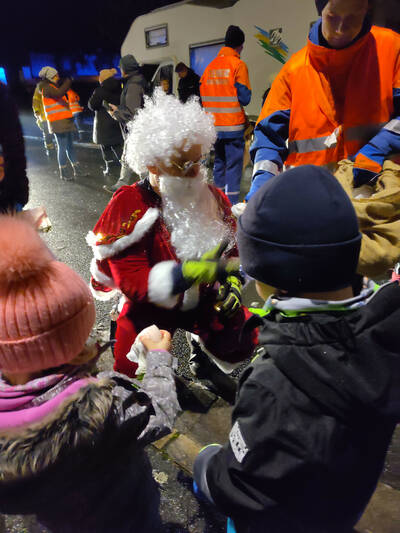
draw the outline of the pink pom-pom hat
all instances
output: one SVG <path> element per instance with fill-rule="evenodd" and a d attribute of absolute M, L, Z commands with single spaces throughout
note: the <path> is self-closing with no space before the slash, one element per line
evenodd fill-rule
<path fill-rule="evenodd" d="M 33 372 L 66 364 L 77 356 L 82 350 L 95 320 L 95 312 L 94 303 L 88 286 L 78 274 L 65 264 L 57 261 L 29 222 L 17 216 L 4 215 L 0 217 L 0 370 L 8 373 Z"/>

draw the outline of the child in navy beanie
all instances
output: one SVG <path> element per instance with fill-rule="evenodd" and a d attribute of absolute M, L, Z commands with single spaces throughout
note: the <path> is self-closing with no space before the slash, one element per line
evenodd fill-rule
<path fill-rule="evenodd" d="M 272 178 L 255 193 L 239 220 L 238 235 L 239 252 L 244 270 L 255 279 L 258 292 L 267 299 L 262 311 L 251 319 L 248 327 L 259 326 L 259 344 L 256 357 L 241 375 L 228 444 L 208 446 L 197 456 L 194 467 L 195 489 L 229 517 L 227 531 L 241 533 L 350 533 L 360 518 L 375 489 L 396 424 L 400 421 L 400 287 L 397 281 L 384 285 L 377 291 L 367 289 L 357 296 L 353 295 L 351 283 L 356 270 L 361 240 L 355 212 L 345 192 L 333 176 L 322 168 L 309 165 L 295 168 Z"/>

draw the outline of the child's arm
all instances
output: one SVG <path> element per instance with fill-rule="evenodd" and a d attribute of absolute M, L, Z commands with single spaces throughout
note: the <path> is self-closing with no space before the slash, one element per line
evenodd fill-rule
<path fill-rule="evenodd" d="M 173 365 L 174 358 L 169 352 L 160 350 L 151 350 L 147 356 L 147 369 L 140 388 L 144 392 L 150 397 L 154 412 L 151 415 L 148 424 L 140 435 L 138 440 L 144 445 L 154 441 L 168 434 L 172 429 L 175 418 L 180 408 L 177 398 L 174 378 Z"/>
<path fill-rule="evenodd" d="M 119 420 L 119 424 L 124 426 L 126 431 L 138 431 L 138 442 L 144 446 L 168 434 L 171 430 L 180 407 L 177 399 L 173 369 L 175 359 L 169 352 L 171 344 L 171 335 L 166 330 L 159 330 L 162 336 L 160 340 L 155 341 L 144 334 L 139 337 L 144 346 L 149 350 L 146 360 L 147 367 L 145 376 L 142 381 L 136 380 L 114 372 L 103 372 L 97 377 L 110 378 L 114 381 L 113 395 L 115 400 L 114 404 Z"/>

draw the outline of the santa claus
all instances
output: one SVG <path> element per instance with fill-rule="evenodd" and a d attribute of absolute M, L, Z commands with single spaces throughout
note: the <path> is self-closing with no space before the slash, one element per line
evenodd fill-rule
<path fill-rule="evenodd" d="M 222 191 L 207 183 L 207 174 L 203 161 L 215 140 L 215 131 L 212 118 L 207 115 L 195 99 L 183 104 L 173 96 L 157 89 L 152 98 L 147 98 L 144 105 L 130 125 L 130 132 L 127 142 L 127 161 L 134 171 L 146 177 L 131 186 L 123 186 L 116 192 L 87 239 L 95 254 L 91 264 L 91 285 L 95 297 L 103 300 L 113 297 L 117 292 L 122 293 L 122 308 L 117 320 L 114 369 L 133 377 L 138 366 L 126 357 L 139 331 L 152 324 L 173 333 L 178 327 L 194 334 L 205 352 L 224 372 L 229 372 L 250 355 L 255 345 L 254 333 L 240 333 L 248 312 L 240 303 L 241 281 L 237 262 L 229 259 L 237 255 L 235 240 L 235 220 L 231 213 L 229 201 Z"/>

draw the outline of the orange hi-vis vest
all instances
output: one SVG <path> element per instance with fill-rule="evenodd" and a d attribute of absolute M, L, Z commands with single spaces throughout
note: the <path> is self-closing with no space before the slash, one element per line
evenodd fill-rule
<path fill-rule="evenodd" d="M 72 119 L 72 113 L 70 109 L 68 100 L 66 95 L 59 98 L 52 98 L 44 96 L 42 89 L 43 102 L 46 118 L 49 122 L 54 122 L 59 120 L 68 119 Z M 50 86 L 57 88 L 54 84 L 50 83 Z"/>
<path fill-rule="evenodd" d="M 80 105 L 80 98 L 78 94 L 70 88 L 67 92 L 67 96 L 69 104 L 70 109 L 73 115 L 82 112 L 84 108 Z"/>
<path fill-rule="evenodd" d="M 223 47 L 216 58 L 207 66 L 200 81 L 200 93 L 203 107 L 207 112 L 212 113 L 214 117 L 214 121 L 217 132 L 227 132 L 244 131 L 245 127 L 246 119 L 245 113 L 238 99 L 235 83 L 238 82 L 250 87 L 246 67 L 245 71 L 247 79 L 238 79 L 237 75 L 239 70 L 244 63 L 237 52 L 229 47 Z"/>
<path fill-rule="evenodd" d="M 339 161 L 355 154 L 390 121 L 394 111 L 393 100 L 393 89 L 400 86 L 400 38 L 395 32 L 382 28 L 373 26 L 370 32 L 347 48 L 338 50 L 330 49 L 314 44 L 309 40 L 307 46 L 295 54 L 283 68 L 275 81 L 259 118 L 258 122 L 280 110 L 290 110 L 290 117 L 288 141 L 289 154 L 285 161 L 286 166 L 297 166 L 306 164 L 323 165 Z"/>

